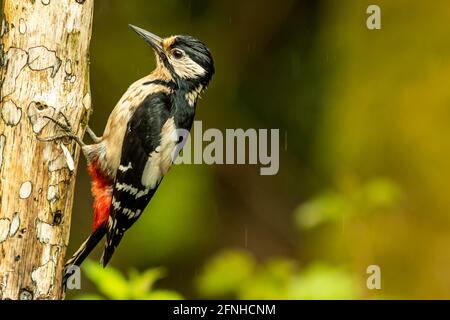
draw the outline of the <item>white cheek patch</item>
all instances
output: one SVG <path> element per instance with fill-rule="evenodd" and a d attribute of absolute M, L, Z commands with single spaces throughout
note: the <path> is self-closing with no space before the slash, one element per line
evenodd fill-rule
<path fill-rule="evenodd" d="M 151 153 L 146 163 L 141 180 L 142 185 L 150 189 L 154 189 L 170 168 L 172 164 L 172 153 L 175 148 L 178 141 L 178 136 L 173 117 L 166 121 L 161 130 L 161 139 L 160 144 L 155 151 Z"/>
<path fill-rule="evenodd" d="M 175 59 L 169 56 L 169 61 L 180 78 L 185 79 L 194 79 L 206 75 L 206 70 L 201 66 L 186 55 L 181 59 Z"/>

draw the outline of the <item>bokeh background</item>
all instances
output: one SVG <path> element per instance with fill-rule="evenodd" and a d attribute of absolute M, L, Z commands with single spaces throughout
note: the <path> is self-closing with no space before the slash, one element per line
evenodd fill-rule
<path fill-rule="evenodd" d="M 450 92 L 449 88 L 450 58 L 450 1 L 396 1 L 318 1 L 270 0 L 264 1 L 96 0 L 91 48 L 91 82 L 95 109 L 89 125 L 98 133 L 102 133 L 108 115 L 130 83 L 150 72 L 154 66 L 153 52 L 126 26 L 129 22 L 164 36 L 181 33 L 193 35 L 207 43 L 215 57 L 216 75 L 198 106 L 197 120 L 203 120 L 203 128 L 280 128 L 280 172 L 274 176 L 259 176 L 259 166 L 235 165 L 183 165 L 174 167 L 166 177 L 146 213 L 125 236 L 108 269 L 102 271 L 92 259 L 83 269 L 82 290 L 69 292 L 70 298 L 152 298 L 349 299 L 450 298 L 450 165 Z M 72 253 L 90 232 L 92 213 L 89 181 L 85 170 L 80 169 L 68 255 Z M 366 28 L 366 7 L 377 3 L 382 9 L 382 29 L 371 31 Z M 368 290 L 366 268 L 377 264 L 381 269 L 381 290 Z M 99 249 L 90 259 L 101 257 Z"/>

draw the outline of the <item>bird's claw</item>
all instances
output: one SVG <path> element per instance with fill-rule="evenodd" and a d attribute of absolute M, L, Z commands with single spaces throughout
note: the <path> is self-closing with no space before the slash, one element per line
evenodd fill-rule
<path fill-rule="evenodd" d="M 71 125 L 66 116 L 62 113 L 59 114 L 64 118 L 65 123 L 63 123 L 51 117 L 47 116 L 43 116 L 44 118 L 49 120 L 56 124 L 57 125 L 62 129 L 68 133 L 73 133 Z"/>
<path fill-rule="evenodd" d="M 43 118 L 47 119 L 54 123 L 61 129 L 62 129 L 65 133 L 50 137 L 44 138 L 37 136 L 37 140 L 44 142 L 50 142 L 62 139 L 67 139 L 67 138 L 75 140 L 80 146 L 84 146 L 84 144 L 80 138 L 73 132 L 72 127 L 66 116 L 61 112 L 58 114 L 63 118 L 65 123 L 59 121 L 51 117 L 47 116 L 43 116 Z"/>

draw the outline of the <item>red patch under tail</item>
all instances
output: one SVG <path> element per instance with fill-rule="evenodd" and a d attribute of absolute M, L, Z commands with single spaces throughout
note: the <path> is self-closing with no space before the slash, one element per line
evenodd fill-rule
<path fill-rule="evenodd" d="M 94 216 L 93 231 L 106 224 L 108 220 L 110 212 L 112 197 L 112 185 L 111 183 L 98 168 L 97 161 L 93 161 L 88 165 L 87 170 L 92 180 L 91 187 L 91 191 L 94 198 L 94 202 L 93 206 L 94 210 Z"/>

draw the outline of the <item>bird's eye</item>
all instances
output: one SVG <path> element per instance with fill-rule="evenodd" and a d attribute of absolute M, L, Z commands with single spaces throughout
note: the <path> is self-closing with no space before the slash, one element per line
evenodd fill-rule
<path fill-rule="evenodd" d="M 172 52 L 172 56 L 176 59 L 180 59 L 182 58 L 184 54 L 182 50 L 177 49 L 173 49 Z"/>

